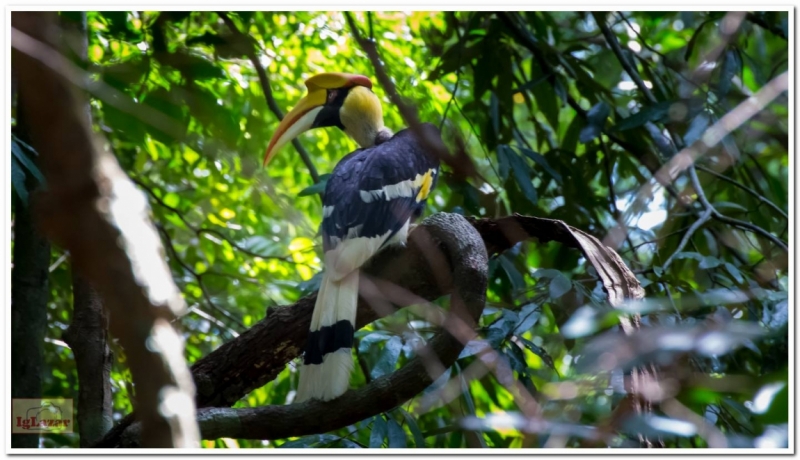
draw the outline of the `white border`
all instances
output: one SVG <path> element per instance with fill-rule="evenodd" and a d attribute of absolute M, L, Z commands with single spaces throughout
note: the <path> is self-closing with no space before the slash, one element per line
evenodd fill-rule
<path fill-rule="evenodd" d="M 145 455 L 162 454 L 218 455 L 222 454 L 291 455 L 303 454 L 303 456 L 326 454 L 347 455 L 413 454 L 418 455 L 526 455 L 547 456 L 559 454 L 582 455 L 586 454 L 627 455 L 704 455 L 708 454 L 745 455 L 794 454 L 795 438 L 794 372 L 795 322 L 794 311 L 790 308 L 789 335 L 789 369 L 791 386 L 789 396 L 789 447 L 785 449 L 592 449 L 491 449 L 487 450 L 459 449 L 301 449 L 95 449 L 11 449 L 11 430 L 7 429 L 3 437 L 5 454 L 61 454 L 72 455 L 99 454 L 104 455 L 137 454 Z M 754 4 L 732 4 L 723 0 L 702 3 L 678 3 L 606 2 L 563 4 L 540 4 L 529 1 L 488 2 L 480 4 L 452 0 L 399 2 L 380 0 L 350 0 L 345 4 L 303 0 L 292 0 L 291 11 L 339 10 L 362 11 L 370 10 L 435 11 L 470 10 L 481 11 L 514 10 L 569 11 L 593 10 L 668 11 L 724 11 L 747 10 Z M 5 32 L 2 38 L 2 49 L 6 52 L 4 79 L 5 146 L 10 150 L 11 134 L 10 23 L 12 11 L 85 10 L 119 11 L 136 9 L 209 11 L 220 9 L 213 3 L 202 0 L 166 3 L 150 0 L 137 2 L 134 7 L 121 3 L 110 5 L 108 1 L 85 1 L 79 4 L 59 0 L 42 4 L 30 5 L 17 2 L 5 5 Z M 794 2 L 757 4 L 759 11 L 788 11 L 789 15 L 789 136 L 789 167 L 790 171 L 789 222 L 789 305 L 794 306 L 794 291 L 795 255 L 792 244 L 795 236 L 795 169 L 797 165 L 794 160 L 796 119 L 794 113 L 796 103 L 794 62 L 795 54 L 795 17 Z M 11 255 L 10 243 L 3 243 L 1 248 L 7 272 L 3 278 L 3 290 L 6 294 L 5 325 L 1 330 L 5 337 L 5 377 L 2 381 L 3 394 L 7 395 L 4 407 L 7 421 L 11 413 L 10 382 L 11 341 L 10 326 L 11 319 L 10 298 Z M 10 241 L 11 215 L 10 152 L 0 167 L 4 189 L 4 242 Z M 287 11 L 286 3 L 267 4 L 263 1 L 239 1 L 234 5 L 225 5 L 223 9 L 232 11 L 261 10 Z"/>

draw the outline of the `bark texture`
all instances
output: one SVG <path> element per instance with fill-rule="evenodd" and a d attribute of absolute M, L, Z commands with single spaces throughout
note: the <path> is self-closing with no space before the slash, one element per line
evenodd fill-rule
<path fill-rule="evenodd" d="M 34 227 L 30 207 L 15 194 L 13 195 L 15 213 L 13 230 L 14 234 L 13 265 L 11 280 L 12 311 L 11 326 L 11 388 L 12 398 L 42 398 L 43 348 L 47 325 L 47 304 L 49 297 L 48 267 L 50 260 L 50 244 Z M 39 436 L 31 434 L 12 434 L 12 448 L 37 448 L 39 443 Z M 18 102 L 16 134 L 25 142 L 29 142 L 26 116 Z M 28 180 L 28 185 L 32 185 L 33 180 Z"/>
<path fill-rule="evenodd" d="M 14 222 L 14 231 L 13 266 L 11 280 L 11 398 L 41 398 L 42 394 L 43 349 L 47 321 L 47 303 L 49 296 L 48 269 L 50 257 L 50 244 L 34 229 L 28 207 L 15 196 L 16 212 Z M 13 434 L 11 448 L 38 448 L 39 436 L 30 434 Z"/>
<path fill-rule="evenodd" d="M 75 269 L 98 290 L 110 315 L 110 330 L 126 350 L 137 395 L 138 408 L 143 425 L 142 440 L 146 447 L 194 447 L 199 445 L 194 404 L 194 387 L 183 357 L 183 342 L 170 323 L 185 306 L 169 272 L 158 235 L 150 220 L 146 199 L 120 168 L 114 157 L 104 149 L 90 128 L 82 99 L 73 86 L 82 82 L 82 73 L 57 50 L 62 36 L 55 13 L 29 12 L 13 12 L 12 17 L 12 42 L 17 78 L 24 83 L 19 89 L 26 114 L 37 122 L 30 125 L 31 144 L 39 151 L 42 170 L 48 182 L 48 189 L 35 204 L 40 228 L 54 242 L 70 251 Z"/>
<path fill-rule="evenodd" d="M 79 385 L 77 405 L 77 428 L 80 438 L 80 447 L 90 447 L 104 436 L 113 427 L 110 376 L 112 364 L 112 354 L 108 343 L 107 326 L 108 322 L 103 309 L 102 299 L 86 280 L 73 272 L 73 313 L 72 322 L 62 337 L 72 350 L 76 363 Z"/>
<path fill-rule="evenodd" d="M 73 301 L 73 312 L 71 324 L 62 336 L 71 348 L 76 363 L 79 386 L 77 405 L 77 430 L 80 435 L 80 447 L 89 447 L 103 437 L 113 427 L 110 375 L 112 364 L 112 354 L 108 342 L 108 319 L 104 313 L 102 300 L 97 292 L 89 283 L 73 270 L 72 277 Z M 75 53 L 75 60 L 85 63 L 87 56 L 88 39 L 87 34 L 86 12 L 77 12 L 73 14 L 61 16 L 65 41 Z M 91 107 L 86 100 L 83 109 L 91 124 Z"/>
<path fill-rule="evenodd" d="M 212 438 L 217 435 L 246 437 L 255 433 L 245 428 L 234 428 L 245 422 L 263 424 L 270 428 L 256 433 L 274 439 L 288 432 L 309 434 L 337 428 L 323 423 L 321 419 L 330 416 L 332 406 L 324 405 L 324 417 L 308 416 L 309 419 L 321 418 L 291 429 L 285 410 L 273 406 L 254 412 L 224 410 L 248 393 L 274 379 L 290 360 L 299 355 L 305 340 L 316 296 L 312 294 L 292 305 L 272 308 L 264 319 L 236 339 L 225 344 L 196 363 L 191 369 L 198 389 L 197 404 L 201 409 L 198 413 L 203 438 Z M 394 312 L 395 308 L 438 298 L 448 291 L 442 288 L 448 284 L 441 274 L 450 276 L 452 264 L 448 259 L 436 256 L 435 246 L 422 230 L 439 225 L 435 215 L 411 232 L 408 247 L 390 249 L 379 254 L 364 271 L 368 276 L 362 281 L 356 328 L 360 328 L 378 318 Z M 514 215 L 498 219 L 465 219 L 473 228 L 489 256 L 497 255 L 522 241 L 535 238 L 542 242 L 555 241 L 580 250 L 595 268 L 610 298 L 619 299 L 638 299 L 644 294 L 636 279 L 617 254 L 594 237 L 556 220 Z M 137 416 L 130 413 L 95 447 L 117 447 L 137 445 L 139 426 L 131 427 Z M 392 380 L 393 374 L 371 383 L 360 392 L 378 382 L 391 387 L 390 393 L 404 387 L 401 380 Z M 456 238 L 468 238 L 472 231 L 450 225 L 450 232 L 459 229 Z M 356 410 L 354 404 L 369 400 L 371 405 L 377 403 L 371 399 L 363 400 L 352 396 L 348 410 Z M 316 406 L 301 406 L 313 412 Z M 270 423 L 266 414 L 277 419 Z"/>

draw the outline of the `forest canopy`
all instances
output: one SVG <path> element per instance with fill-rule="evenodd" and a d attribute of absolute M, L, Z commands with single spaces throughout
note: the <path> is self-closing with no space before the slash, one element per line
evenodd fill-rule
<path fill-rule="evenodd" d="M 92 11 L 52 14 L 50 35 L 32 39 L 37 13 L 13 13 L 11 182 L 12 190 L 12 397 L 74 397 L 78 422 L 75 432 L 14 436 L 13 447 L 130 446 L 131 413 L 144 411 L 147 390 L 132 370 L 138 365 L 124 332 L 140 319 L 103 306 L 109 292 L 91 287 L 102 271 L 78 270 L 81 235 L 60 227 L 51 190 L 69 182 L 59 175 L 61 137 L 29 115 L 45 108 L 30 88 L 62 77 L 78 95 L 74 111 L 88 126 L 99 156 L 110 155 L 145 198 L 150 211 L 132 214 L 149 220 L 167 265 L 150 270 L 149 277 L 175 280 L 164 288 L 174 321 L 184 348 L 181 365 L 193 373 L 202 447 L 485 448 L 641 447 L 788 448 L 789 354 L 789 39 L 789 12 L 213 12 Z M 293 410 L 301 345 L 308 324 L 280 323 L 302 317 L 307 323 L 323 270 L 320 228 L 324 186 L 337 161 L 359 147 L 339 129 L 314 129 L 282 149 L 264 169 L 263 155 L 282 117 L 306 94 L 305 79 L 325 71 L 367 75 L 381 101 L 386 125 L 395 132 L 423 121 L 439 126 L 448 152 L 437 187 L 429 195 L 421 229 L 458 214 L 486 247 L 485 290 L 471 338 L 430 384 L 382 412 L 338 426 L 266 438 L 212 423 L 213 415 L 258 418 L 260 409 L 301 421 L 303 408 Z M 415 267 L 412 256 L 391 252 L 376 262 L 372 274 L 405 287 L 412 306 L 380 313 L 361 306 L 352 354 L 356 364 L 349 387 L 359 389 L 410 366 L 440 329 L 430 312 L 448 312 L 463 279 L 454 276 L 455 291 L 414 291 L 402 267 Z M 81 334 L 104 333 L 111 332 L 97 359 L 82 371 L 78 355 Z M 95 403 L 78 396 L 84 374 L 106 367 Z M 632 294 L 615 300 L 608 263 L 630 277 Z M 56 77 L 30 78 L 45 61 Z M 509 221 L 526 236 L 513 239 L 501 226 Z M 325 414 L 322 405 L 308 406 L 307 419 Z M 95 312 L 89 323 L 77 311 Z M 227 362 L 224 376 L 212 369 Z M 267 343 L 269 333 L 285 341 Z"/>

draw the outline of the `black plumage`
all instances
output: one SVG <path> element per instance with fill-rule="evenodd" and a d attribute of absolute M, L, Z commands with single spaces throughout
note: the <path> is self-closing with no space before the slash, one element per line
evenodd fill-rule
<path fill-rule="evenodd" d="M 374 238 L 390 232 L 389 238 L 399 231 L 408 220 L 418 217 L 421 213 L 428 195 L 417 201 L 418 187 L 411 196 L 398 196 L 387 200 L 385 194 L 378 194 L 369 202 L 365 201 L 363 192 L 372 192 L 406 181 L 413 180 L 419 175 L 424 175 L 430 171 L 431 181 L 427 190 L 432 190 L 435 186 L 439 171 L 439 160 L 435 153 L 429 152 L 411 129 L 404 129 L 383 143 L 367 148 L 357 150 L 346 156 L 337 164 L 326 186 L 323 204 L 326 208 L 333 207 L 329 215 L 323 218 L 322 229 L 324 252 L 334 248 L 340 240 L 356 237 Z M 437 127 L 428 123 L 422 123 L 421 128 L 430 139 L 440 139 L 440 133 Z"/>

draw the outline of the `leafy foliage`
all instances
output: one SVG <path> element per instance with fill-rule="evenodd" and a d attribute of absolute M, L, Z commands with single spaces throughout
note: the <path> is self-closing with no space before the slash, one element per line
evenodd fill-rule
<path fill-rule="evenodd" d="M 607 444 L 630 447 L 643 429 L 674 447 L 706 447 L 710 441 L 694 426 L 701 421 L 721 433 L 729 446 L 779 446 L 788 442 L 788 255 L 760 235 L 715 219 L 704 224 L 681 246 L 686 230 L 698 219 L 693 207 L 696 192 L 683 176 L 674 183 L 676 197 L 661 187 L 641 202 L 636 195 L 658 166 L 678 150 L 668 132 L 688 146 L 701 138 L 708 127 L 788 68 L 787 13 L 752 13 L 733 34 L 722 34 L 727 15 L 721 12 L 625 12 L 608 14 L 606 21 L 622 52 L 617 57 L 591 14 L 576 12 L 483 13 L 479 12 L 355 14 L 362 33 L 374 39 L 399 93 L 417 108 L 421 120 L 442 124 L 447 142 L 463 141 L 479 173 L 466 181 L 446 173 L 430 199 L 428 212 L 449 211 L 491 218 L 516 213 L 559 219 L 602 238 L 619 226 L 627 234 L 617 249 L 647 290 L 647 300 L 632 306 L 660 339 L 633 351 L 624 367 L 655 357 L 675 383 L 654 416 L 625 424 Z M 249 36 L 270 83 L 264 88 L 245 46 L 215 12 L 88 12 L 88 70 L 94 79 L 119 91 L 115 99 L 92 100 L 92 119 L 125 169 L 149 196 L 174 276 L 191 308 L 181 320 L 188 362 L 194 362 L 261 319 L 270 307 L 292 302 L 316 288 L 320 263 L 321 184 L 315 184 L 297 152 L 288 146 L 264 170 L 261 157 L 279 121 L 268 100 L 285 112 L 304 94 L 303 79 L 325 70 L 374 75 L 372 64 L 352 38 L 341 13 L 229 12 L 232 25 Z M 638 343 L 617 333 L 621 314 L 605 302 L 602 288 L 578 253 L 555 244 L 524 243 L 491 261 L 489 301 L 480 325 L 480 339 L 470 342 L 454 367 L 410 404 L 331 433 L 273 442 L 230 440 L 204 441 L 204 447 L 496 447 L 589 446 L 593 427 L 605 424 L 622 396 L 620 367 L 596 367 Z M 698 161 L 703 193 L 718 211 L 786 240 L 788 229 L 788 101 L 782 96 Z M 431 324 L 405 310 L 356 332 L 359 366 L 350 383 L 356 387 L 401 367 L 432 334 Z M 62 253 L 54 249 L 45 394 L 73 395 L 78 384 L 70 350 L 59 340 L 71 317 L 70 275 Z M 318 172 L 328 173 L 356 145 L 338 130 L 313 130 L 300 138 Z M 298 378 L 290 365 L 279 377 L 236 403 L 238 407 L 291 403 Z M 115 419 L 131 411 L 133 393 L 123 351 L 116 349 L 113 377 Z M 40 176 L 30 159 L 33 152 L 12 138 L 12 183 L 17 194 L 25 197 L 24 176 Z M 523 430 L 522 391 L 535 398 L 546 429 Z M 405 123 L 378 85 L 388 126 L 399 130 Z M 78 446 L 75 435 L 45 436 L 45 446 Z M 657 100 L 650 101 L 623 67 L 633 66 Z M 715 46 L 723 50 L 709 62 L 704 61 Z"/>

